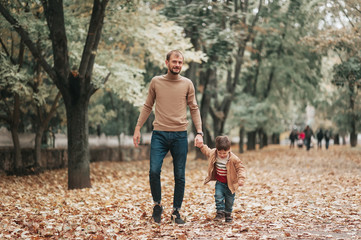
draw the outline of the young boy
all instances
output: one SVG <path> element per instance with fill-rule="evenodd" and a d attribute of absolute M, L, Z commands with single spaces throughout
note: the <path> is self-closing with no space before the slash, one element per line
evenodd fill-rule
<path fill-rule="evenodd" d="M 225 222 L 232 222 L 232 218 L 231 214 L 235 197 L 235 193 L 238 187 L 239 186 L 243 186 L 245 178 L 245 169 L 243 164 L 237 156 L 231 152 L 231 142 L 227 136 L 218 136 L 216 139 L 216 148 L 211 149 L 202 143 L 196 143 L 196 145 L 208 159 L 209 164 L 208 169 L 208 175 L 203 184 L 205 184 L 211 181 L 216 181 L 215 188 L 215 200 L 217 213 L 214 219 L 217 221 L 225 218 Z"/>

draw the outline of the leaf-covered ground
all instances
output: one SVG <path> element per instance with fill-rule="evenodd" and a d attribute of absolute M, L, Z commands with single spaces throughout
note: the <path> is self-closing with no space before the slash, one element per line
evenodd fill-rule
<path fill-rule="evenodd" d="M 328 151 L 312 149 L 308 152 L 303 149 L 290 149 L 284 146 L 270 146 L 263 150 L 250 152 L 240 155 L 247 168 L 247 183 L 236 196 L 233 215 L 234 219 L 233 223 L 215 222 L 211 219 L 215 216 L 214 191 L 214 183 L 203 185 L 207 167 L 206 160 L 195 160 L 192 154 L 188 157 L 186 176 L 186 191 L 181 213 L 186 219 L 187 223 L 181 227 L 170 221 L 173 193 L 173 175 L 171 158 L 166 158 L 162 171 L 162 184 L 164 212 L 161 225 L 157 225 L 151 222 L 152 204 L 148 180 L 148 161 L 126 162 L 99 162 L 91 164 L 92 189 L 67 191 L 67 170 L 48 171 L 38 176 L 15 177 L 11 176 L 0 176 L 0 239 L 208 239 L 361 239 L 361 148 L 352 148 L 344 146 L 332 146 Z"/>

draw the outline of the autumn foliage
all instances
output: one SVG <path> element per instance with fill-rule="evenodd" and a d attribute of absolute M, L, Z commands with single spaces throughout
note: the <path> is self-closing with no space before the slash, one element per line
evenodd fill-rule
<path fill-rule="evenodd" d="M 132 162 L 99 162 L 91 164 L 91 174 L 92 188 L 77 190 L 67 190 L 67 169 L 49 171 L 37 176 L 16 177 L 12 176 L 0 176 L 0 239 L 361 239 L 361 194 L 360 190 L 361 174 L 361 149 L 342 146 L 333 146 L 328 150 L 311 149 L 308 153 L 305 149 L 290 149 L 284 146 L 271 146 L 260 150 L 239 155 L 247 167 L 247 177 L 246 184 L 236 196 L 233 214 L 234 219 L 233 223 L 215 222 L 211 219 L 215 216 L 214 191 L 214 183 L 203 185 L 203 181 L 206 175 L 207 163 L 203 160 L 195 160 L 193 155 L 189 155 L 186 173 L 186 190 L 181 215 L 186 218 L 186 224 L 182 226 L 175 225 L 170 219 L 173 195 L 173 178 L 171 158 L 166 158 L 162 170 L 162 187 L 164 211 L 160 226 L 151 222 L 152 203 L 148 180 L 148 160 Z"/>

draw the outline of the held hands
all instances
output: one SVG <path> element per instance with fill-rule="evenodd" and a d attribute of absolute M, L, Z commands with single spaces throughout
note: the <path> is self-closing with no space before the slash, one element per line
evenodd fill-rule
<path fill-rule="evenodd" d="M 244 184 L 244 180 L 240 179 L 238 181 L 238 185 L 241 186 L 245 185 Z"/>
<path fill-rule="evenodd" d="M 199 148 L 203 147 L 203 137 L 199 134 L 197 134 L 195 138 L 194 145 L 195 146 Z"/>

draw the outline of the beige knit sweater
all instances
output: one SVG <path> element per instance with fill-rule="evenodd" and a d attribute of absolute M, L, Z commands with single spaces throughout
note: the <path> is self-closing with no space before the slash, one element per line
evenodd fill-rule
<path fill-rule="evenodd" d="M 188 123 L 187 116 L 187 104 L 189 107 L 192 119 L 197 131 L 202 131 L 202 124 L 199 109 L 196 100 L 194 86 L 191 80 L 182 76 L 169 74 L 154 77 L 152 80 L 151 80 L 146 101 L 142 109 L 138 119 L 137 126 L 142 127 L 152 110 L 154 103 L 155 105 L 155 119 L 153 123 L 154 130 L 165 131 L 186 131 Z"/>

